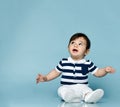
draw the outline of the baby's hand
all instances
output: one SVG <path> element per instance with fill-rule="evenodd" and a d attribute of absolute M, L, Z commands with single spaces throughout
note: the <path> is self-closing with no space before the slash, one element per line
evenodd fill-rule
<path fill-rule="evenodd" d="M 105 71 L 108 73 L 114 73 L 115 71 L 115 69 L 109 66 L 105 68 Z"/>
<path fill-rule="evenodd" d="M 38 75 L 36 79 L 36 83 L 43 82 L 44 81 L 43 77 L 44 79 L 43 75 L 39 74 Z"/>

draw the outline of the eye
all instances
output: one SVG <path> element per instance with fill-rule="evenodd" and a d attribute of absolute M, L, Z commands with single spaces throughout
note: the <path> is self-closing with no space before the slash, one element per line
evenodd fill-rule
<path fill-rule="evenodd" d="M 72 41 L 71 44 L 74 44 L 76 42 Z"/>
<path fill-rule="evenodd" d="M 79 43 L 80 47 L 82 44 L 83 43 Z"/>

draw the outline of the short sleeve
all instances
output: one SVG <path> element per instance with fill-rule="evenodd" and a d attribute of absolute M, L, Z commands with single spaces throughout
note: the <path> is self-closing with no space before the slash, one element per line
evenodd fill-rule
<path fill-rule="evenodd" d="M 55 70 L 59 72 L 60 72 L 64 71 L 61 69 L 63 69 L 62 64 L 62 59 L 61 62 L 60 60 L 58 64 L 55 68 Z"/>
<path fill-rule="evenodd" d="M 88 68 L 90 73 L 91 71 L 91 74 L 94 74 L 98 69 L 98 68 L 94 63 L 90 61 L 89 67 Z"/>

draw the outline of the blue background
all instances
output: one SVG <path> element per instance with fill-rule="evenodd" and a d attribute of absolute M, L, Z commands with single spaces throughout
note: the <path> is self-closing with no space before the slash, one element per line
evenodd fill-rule
<path fill-rule="evenodd" d="M 57 89 L 59 86 L 60 77 L 52 81 L 36 85 L 35 80 L 38 73 L 46 74 L 57 65 L 60 59 L 64 57 L 68 57 L 69 55 L 67 48 L 68 43 L 69 39 L 74 33 L 78 32 L 82 32 L 86 34 L 90 39 L 92 43 L 91 50 L 89 54 L 86 58 L 91 60 L 99 67 L 111 66 L 116 69 L 116 73 L 108 75 L 102 78 L 97 78 L 90 75 L 90 84 L 93 89 L 99 88 L 103 88 L 105 91 L 105 95 L 102 101 L 107 105 L 111 104 L 119 105 L 119 101 L 120 95 L 119 93 L 120 89 L 119 80 L 120 76 L 119 69 L 119 58 L 120 52 L 119 48 L 120 42 L 120 5 L 119 7 L 120 1 L 118 0 L 61 0 L 0 0 L 0 105 L 4 107 L 17 107 L 26 106 L 33 107 L 37 106 L 42 107 L 58 106 L 60 101 L 59 97 L 57 95 Z M 104 107 L 104 105 L 99 105 Z"/>

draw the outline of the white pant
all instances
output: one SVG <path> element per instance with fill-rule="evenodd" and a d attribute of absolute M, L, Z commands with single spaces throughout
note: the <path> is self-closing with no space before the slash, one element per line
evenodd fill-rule
<path fill-rule="evenodd" d="M 74 97 L 80 98 L 78 100 L 80 101 L 84 99 L 85 94 L 89 93 L 87 92 L 92 92 L 93 90 L 86 85 L 82 84 L 77 84 L 73 85 L 63 85 L 58 88 L 58 94 L 65 102 L 65 98 L 68 97 L 66 95 L 72 94 L 73 98 Z M 68 93 L 70 94 L 67 94 Z"/>

